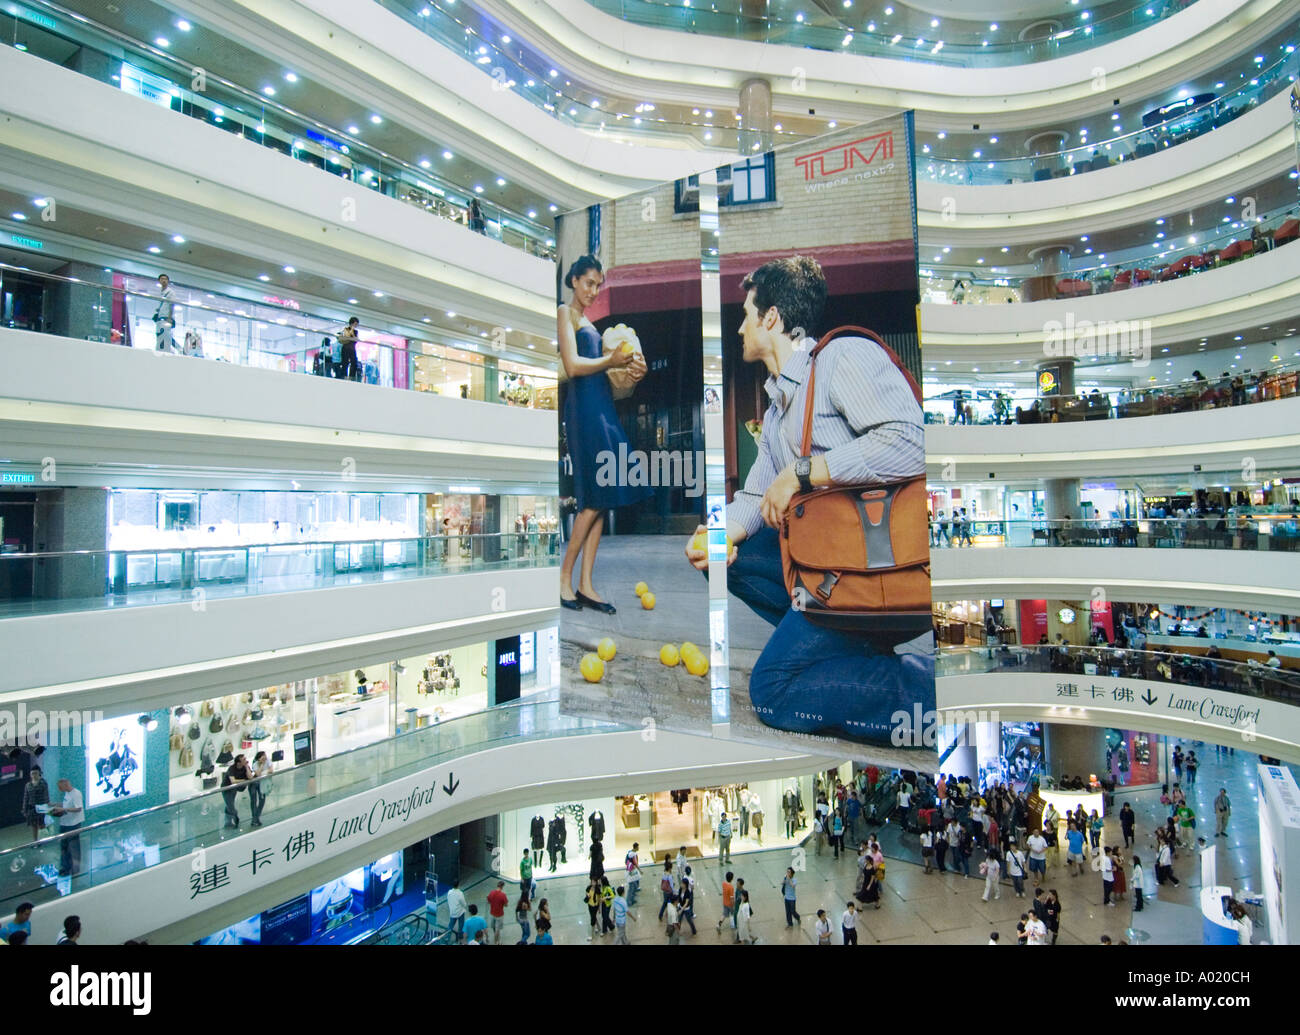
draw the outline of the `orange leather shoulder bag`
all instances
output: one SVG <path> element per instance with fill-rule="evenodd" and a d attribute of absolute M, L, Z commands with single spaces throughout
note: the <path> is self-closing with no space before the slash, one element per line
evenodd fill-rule
<path fill-rule="evenodd" d="M 793 496 L 782 524 L 780 538 L 785 583 L 794 608 L 820 624 L 855 630 L 881 629 L 884 615 L 904 616 L 908 622 L 931 613 L 928 516 L 925 474 L 891 483 L 825 487 Z M 906 379 L 920 407 L 922 396 L 920 386 L 888 345 L 875 333 L 862 327 L 844 326 L 826 333 L 812 351 L 805 400 L 801 456 L 811 456 L 816 356 L 834 339 L 848 334 L 869 339 L 882 349 Z"/>

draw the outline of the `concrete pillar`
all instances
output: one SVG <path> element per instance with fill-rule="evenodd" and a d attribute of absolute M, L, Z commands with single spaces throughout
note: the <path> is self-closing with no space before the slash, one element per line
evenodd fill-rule
<path fill-rule="evenodd" d="M 1046 517 L 1050 520 L 1062 519 L 1068 516 L 1076 519 L 1080 517 L 1079 481 L 1075 479 L 1044 479 L 1043 484 Z"/>
<path fill-rule="evenodd" d="M 1072 357 L 1058 357 L 1038 363 L 1036 369 L 1039 374 L 1045 371 L 1050 371 L 1055 388 L 1049 392 L 1044 392 L 1042 380 L 1038 380 L 1039 389 L 1038 393 L 1040 397 L 1049 396 L 1072 396 L 1075 392 L 1074 374 L 1075 362 Z"/>
<path fill-rule="evenodd" d="M 91 77 L 108 84 L 113 85 L 112 75 L 120 68 L 120 61 L 112 58 L 103 52 L 82 46 L 65 62 L 64 66 L 83 75 Z"/>
<path fill-rule="evenodd" d="M 772 128 L 773 124 L 771 86 L 769 80 L 758 78 L 746 80 L 741 86 L 738 98 L 738 108 L 740 115 L 739 153 L 746 155 L 761 154 L 772 148 L 773 144 Z"/>
<path fill-rule="evenodd" d="M 1049 723 L 1042 726 L 1047 770 L 1057 781 L 1064 775 L 1081 776 L 1086 780 L 1090 774 L 1104 775 L 1105 769 L 1106 738 L 1104 726 L 1081 726 Z"/>
<path fill-rule="evenodd" d="M 97 551 L 92 555 L 50 558 L 38 562 L 36 596 L 45 599 L 101 598 L 105 592 L 107 575 L 106 556 L 108 529 L 108 490 L 95 488 L 65 488 L 39 493 L 36 506 L 37 550 L 45 552 L 80 551 Z"/>
<path fill-rule="evenodd" d="M 111 289 L 111 274 L 105 273 L 102 267 L 79 262 L 71 262 L 54 270 L 54 276 L 77 279 L 76 283 L 60 280 L 48 281 L 47 312 L 49 331 L 56 335 L 86 340 L 108 341 L 112 323 L 113 295 Z"/>
<path fill-rule="evenodd" d="M 1056 298 L 1056 281 L 1070 270 L 1070 249 L 1068 245 L 1060 244 L 1052 244 L 1032 249 L 1029 253 L 1030 258 L 1034 260 L 1035 270 L 1033 275 L 1024 279 L 1022 286 L 1022 301 L 1031 301 Z"/>

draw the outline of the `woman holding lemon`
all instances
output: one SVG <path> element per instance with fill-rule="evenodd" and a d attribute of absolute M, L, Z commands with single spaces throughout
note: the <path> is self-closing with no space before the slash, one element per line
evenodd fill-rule
<path fill-rule="evenodd" d="M 615 607 L 601 598 L 591 579 L 603 529 L 605 511 L 635 503 L 649 496 L 651 489 L 620 484 L 601 484 L 595 475 L 603 457 L 618 455 L 620 444 L 627 448 L 628 440 L 615 411 L 613 393 L 606 371 L 626 369 L 638 379 L 647 371 L 643 356 L 630 347 L 622 347 L 604 355 L 601 336 L 585 314 L 598 296 L 604 277 L 600 261 L 590 254 L 577 258 L 566 274 L 564 284 L 573 291 L 571 303 L 557 307 L 557 342 L 567 380 L 563 414 L 565 435 L 578 508 L 561 567 L 561 606 L 578 611 L 584 606 L 606 614 L 615 614 Z M 575 566 L 580 570 L 576 587 L 573 578 Z"/>

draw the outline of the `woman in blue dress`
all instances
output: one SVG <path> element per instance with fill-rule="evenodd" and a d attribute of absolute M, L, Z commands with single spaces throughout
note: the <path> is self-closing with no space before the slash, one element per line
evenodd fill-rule
<path fill-rule="evenodd" d="M 562 562 L 560 595 L 562 607 L 579 610 L 584 606 L 606 614 L 615 614 L 615 607 L 601 598 L 593 585 L 592 576 L 607 510 L 628 505 L 650 496 L 650 489 L 627 486 L 625 478 L 617 477 L 620 444 L 626 448 L 628 440 L 615 411 L 607 370 L 627 368 L 635 375 L 645 373 L 645 360 L 638 354 L 619 349 L 604 355 L 601 336 L 584 313 L 597 299 L 604 278 L 602 266 L 594 256 L 584 255 L 573 263 L 564 280 L 573 293 L 571 303 L 557 307 L 557 338 L 560 356 L 567 379 L 564 411 L 565 433 L 578 509 Z M 600 467 L 616 472 L 614 479 L 596 477 Z M 578 584 L 573 585 L 573 572 L 581 555 Z"/>

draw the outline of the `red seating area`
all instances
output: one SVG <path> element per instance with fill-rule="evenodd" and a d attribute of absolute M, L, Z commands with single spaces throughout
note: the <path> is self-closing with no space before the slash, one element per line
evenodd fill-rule
<path fill-rule="evenodd" d="M 1300 220 L 1293 218 L 1284 221 L 1274 234 L 1274 240 L 1275 246 L 1295 240 L 1300 234 Z"/>

